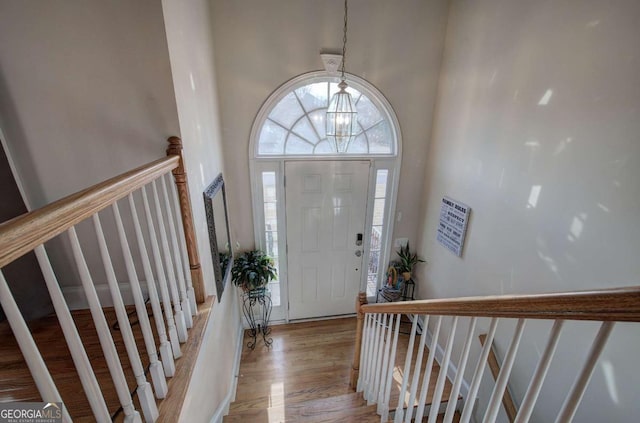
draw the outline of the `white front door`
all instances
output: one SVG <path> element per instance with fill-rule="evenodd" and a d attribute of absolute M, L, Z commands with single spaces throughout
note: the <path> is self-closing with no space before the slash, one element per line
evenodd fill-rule
<path fill-rule="evenodd" d="M 359 290 L 361 278 L 370 161 L 303 161 L 305 162 L 285 162 L 285 177 L 288 265 L 289 319 L 298 319 L 355 313 L 355 300 Z"/>

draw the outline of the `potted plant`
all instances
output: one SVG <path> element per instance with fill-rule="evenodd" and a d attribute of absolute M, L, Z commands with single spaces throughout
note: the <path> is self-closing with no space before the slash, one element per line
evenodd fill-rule
<path fill-rule="evenodd" d="M 264 288 L 269 282 L 277 277 L 277 271 L 274 265 L 273 259 L 260 250 L 251 250 L 243 253 L 234 259 L 233 266 L 231 270 L 231 274 L 232 282 L 237 286 L 248 292 Z"/>
<path fill-rule="evenodd" d="M 405 281 L 409 281 L 411 278 L 411 274 L 415 265 L 420 262 L 425 262 L 424 260 L 420 259 L 416 253 L 411 253 L 409 245 L 407 241 L 406 245 L 402 246 L 397 253 L 400 259 L 396 269 L 401 272 Z"/>

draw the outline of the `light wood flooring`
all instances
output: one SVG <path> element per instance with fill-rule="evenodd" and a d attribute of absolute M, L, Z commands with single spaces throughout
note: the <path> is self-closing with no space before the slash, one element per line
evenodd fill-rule
<path fill-rule="evenodd" d="M 380 422 L 380 416 L 376 414 L 376 405 L 367 406 L 361 394 L 353 392 L 349 387 L 349 377 L 354 348 L 356 322 L 355 318 L 340 319 L 290 324 L 272 327 L 273 346 L 267 349 L 259 338 L 256 350 L 251 351 L 245 345 L 250 338 L 246 332 L 235 401 L 230 407 L 229 415 L 224 418 L 224 422 L 263 422 L 267 423 L 288 422 Z M 394 383 L 390 409 L 395 409 L 398 402 L 401 379 L 405 358 L 408 341 L 408 335 L 400 335 L 394 374 Z M 433 369 L 428 397 L 430 402 L 439 370 L 437 366 Z M 447 381 L 443 398 L 448 398 L 452 384 Z M 403 324 L 401 330 L 407 331 L 411 326 Z M 428 358 L 425 351 L 423 362 Z"/>
<path fill-rule="evenodd" d="M 49 316 L 29 323 L 32 334 L 68 410 L 74 422 L 95 422 L 87 398 L 82 388 L 56 316 Z M 0 402 L 17 401 L 42 401 L 9 326 L 6 321 L 0 324 Z M 176 373 L 173 378 L 167 379 L 170 394 L 166 399 L 158 401 L 162 421 L 169 422 L 176 421 L 199 347 L 201 338 L 213 303 L 213 297 L 209 297 L 205 303 L 199 305 L 198 315 L 194 317 L 194 326 L 189 331 L 189 339 L 181 347 L 183 356 L 176 361 Z M 72 314 L 108 408 L 115 421 L 122 421 L 123 417 L 112 380 L 109 373 L 89 310 L 77 310 Z M 135 390 L 136 384 L 126 352 L 120 331 L 112 328 L 111 331 L 131 393 Z M 145 369 L 149 362 L 139 325 L 135 323 L 132 327 L 142 361 Z M 104 308 L 107 321 L 110 325 L 116 322 L 115 311 L 111 308 Z M 141 412 L 135 395 L 133 395 L 135 407 Z M 136 321 L 135 313 L 129 318 L 132 322 Z M 155 334 L 155 325 L 151 319 L 152 326 Z M 150 376 L 146 378 L 151 383 Z"/>

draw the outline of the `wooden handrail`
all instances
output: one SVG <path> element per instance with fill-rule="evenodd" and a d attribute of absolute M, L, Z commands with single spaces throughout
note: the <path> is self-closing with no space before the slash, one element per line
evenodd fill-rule
<path fill-rule="evenodd" d="M 392 313 L 490 317 L 544 319 L 589 320 L 596 321 L 617 321 L 640 322 L 640 286 L 584 291 L 523 295 L 512 295 L 456 298 L 452 299 L 437 299 L 362 305 L 363 313 Z"/>
<path fill-rule="evenodd" d="M 103 209 L 155 179 L 178 167 L 181 157 L 173 155 L 158 160 L 129 171 L 59 200 L 48 205 L 0 224 L 0 268 L 6 265 L 78 223 Z"/>

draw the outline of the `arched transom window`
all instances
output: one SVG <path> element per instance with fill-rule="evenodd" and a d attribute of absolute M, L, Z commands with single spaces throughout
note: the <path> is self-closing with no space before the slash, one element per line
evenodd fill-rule
<path fill-rule="evenodd" d="M 262 118 L 257 120 L 255 153 L 257 157 L 292 156 L 336 155 L 335 150 L 327 140 L 325 132 L 325 116 L 330 98 L 339 90 L 337 78 L 326 75 L 312 77 L 291 81 L 274 93 L 261 110 Z M 350 145 L 346 154 L 355 155 L 374 155 L 395 156 L 397 152 L 397 136 L 383 97 L 365 86 L 364 82 L 352 77 L 346 80 L 350 84 L 348 89 L 356 104 L 358 115 L 358 133 Z"/>

